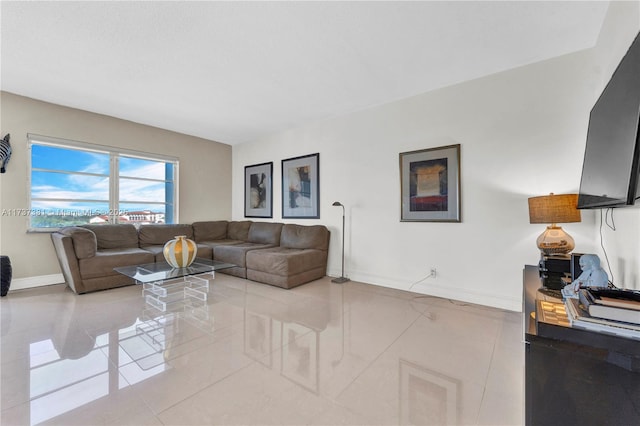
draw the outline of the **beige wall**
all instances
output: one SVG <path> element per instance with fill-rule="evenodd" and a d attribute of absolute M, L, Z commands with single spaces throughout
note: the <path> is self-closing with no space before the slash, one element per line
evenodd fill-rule
<path fill-rule="evenodd" d="M 10 132 L 13 153 L 6 173 L 0 176 L 0 210 L 28 208 L 27 170 L 28 166 L 27 133 L 31 133 L 59 138 L 167 155 L 179 158 L 179 218 L 181 223 L 188 223 L 196 220 L 229 219 L 231 215 L 231 146 L 88 112 L 60 106 L 2 92 L 0 96 L 0 129 L 3 135 Z M 14 281 L 12 289 L 39 284 L 48 284 L 60 272 L 48 233 L 27 233 L 27 217 L 0 216 L 0 253 L 10 256 L 13 268 Z"/>

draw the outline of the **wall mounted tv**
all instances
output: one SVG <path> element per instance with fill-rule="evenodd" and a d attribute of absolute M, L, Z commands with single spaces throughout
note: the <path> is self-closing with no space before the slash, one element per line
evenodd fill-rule
<path fill-rule="evenodd" d="M 607 85 L 592 109 L 590 116 L 578 201 L 578 209 L 618 207 L 633 205 L 640 196 L 638 186 L 640 167 L 640 32 L 615 71 Z"/>

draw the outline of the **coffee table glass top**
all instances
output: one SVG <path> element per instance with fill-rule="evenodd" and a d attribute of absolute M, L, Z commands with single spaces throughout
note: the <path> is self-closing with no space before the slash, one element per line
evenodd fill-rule
<path fill-rule="evenodd" d="M 147 283 L 157 281 L 166 280 L 217 271 L 223 269 L 231 268 L 237 265 L 214 260 L 197 258 L 190 266 L 182 268 L 175 268 L 165 262 L 161 262 L 114 268 L 115 271 L 132 278 L 141 283 Z"/>

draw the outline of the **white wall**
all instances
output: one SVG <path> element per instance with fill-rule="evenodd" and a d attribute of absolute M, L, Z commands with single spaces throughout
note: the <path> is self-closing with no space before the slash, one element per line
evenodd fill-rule
<path fill-rule="evenodd" d="M 545 227 L 528 223 L 527 197 L 550 193 L 574 193 L 578 190 L 590 108 L 602 89 L 601 48 L 584 51 L 490 76 L 349 115 L 302 127 L 234 147 L 233 158 L 233 218 L 243 218 L 243 192 L 244 166 L 269 161 L 274 161 L 274 221 L 281 221 L 281 159 L 320 152 L 321 220 L 295 220 L 299 223 L 323 223 L 332 230 L 329 265 L 329 275 L 340 275 L 341 210 L 330 205 L 340 200 L 347 208 L 346 251 L 346 275 L 354 280 L 515 310 L 521 309 L 522 265 L 537 263 L 539 256 L 535 240 Z M 462 223 L 408 223 L 399 221 L 399 152 L 461 143 Z M 595 212 L 585 210 L 582 223 L 564 225 L 565 229 L 575 238 L 578 252 L 597 251 Z M 432 266 L 439 272 L 436 279 L 419 280 L 428 275 Z M 637 238 L 632 239 L 637 254 Z"/>
<path fill-rule="evenodd" d="M 179 218 L 182 223 L 189 223 L 196 220 L 231 219 L 231 146 L 88 112 L 59 106 L 7 93 L 1 91 L 0 95 L 2 136 L 10 132 L 13 153 L 5 174 L 0 175 L 0 213 L 4 209 L 27 209 L 29 192 L 27 181 L 28 162 L 27 133 L 31 133 L 172 156 L 179 158 Z M 1 215 L 0 220 L 0 253 L 10 256 L 13 270 L 12 290 L 34 286 L 62 282 L 58 262 L 48 233 L 27 233 L 28 218 L 23 216 Z"/>
<path fill-rule="evenodd" d="M 595 252 L 600 256 L 603 266 L 609 271 L 615 285 L 619 287 L 634 289 L 640 289 L 640 205 L 608 211 L 609 223 L 615 223 L 615 230 L 604 224 L 600 233 L 600 216 L 605 217 L 607 211 L 596 211 L 597 223 L 592 237 L 596 243 L 597 247 Z M 600 35 L 595 51 L 601 79 L 598 83 L 598 95 L 603 90 L 621 59 L 640 29 L 640 2 L 613 2 L 610 7 Z M 607 258 L 610 268 L 607 267 Z"/>

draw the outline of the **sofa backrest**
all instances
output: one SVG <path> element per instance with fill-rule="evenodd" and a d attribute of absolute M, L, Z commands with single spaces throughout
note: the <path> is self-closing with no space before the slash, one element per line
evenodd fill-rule
<path fill-rule="evenodd" d="M 280 242 L 280 246 L 282 247 L 298 249 L 309 249 L 328 250 L 329 245 L 330 233 L 328 229 L 322 225 L 313 225 L 309 226 L 293 224 L 285 224 L 282 230 Z"/>
<path fill-rule="evenodd" d="M 162 245 L 178 236 L 184 235 L 189 239 L 194 239 L 194 234 L 192 225 L 186 224 L 143 224 L 139 226 L 138 234 L 140 247 L 144 247 L 156 245 Z"/>
<path fill-rule="evenodd" d="M 81 227 L 91 230 L 96 236 L 98 250 L 104 249 L 125 248 L 138 248 L 138 232 L 134 225 L 130 224 L 104 224 L 94 225 L 89 224 L 85 225 L 81 225 Z"/>
<path fill-rule="evenodd" d="M 233 240 L 248 241 L 249 230 L 253 222 L 251 221 L 232 221 L 228 223 L 227 232 L 227 238 Z"/>
<path fill-rule="evenodd" d="M 248 241 L 254 243 L 279 245 L 283 223 L 261 222 L 253 222 L 250 227 L 248 237 Z"/>
<path fill-rule="evenodd" d="M 273 244 L 288 248 L 329 250 L 330 231 L 324 225 L 303 225 L 268 222 L 236 221 L 203 221 L 190 224 L 149 224 L 141 225 L 138 231 L 133 224 L 116 224 L 82 225 L 78 227 L 69 228 L 66 232 L 74 239 L 74 246 L 80 246 L 79 242 L 84 242 L 83 247 L 92 247 L 91 241 L 95 240 L 96 249 L 133 248 L 164 244 L 179 235 L 185 235 L 189 238 L 197 241 L 210 241 L 221 240 L 225 238 L 263 244 Z M 90 252 L 85 253 L 77 253 L 78 258 L 94 255 Z"/>
<path fill-rule="evenodd" d="M 194 236 L 196 242 L 223 240 L 227 238 L 227 228 L 229 222 L 225 220 L 219 221 L 205 221 L 195 222 L 192 224 Z"/>

